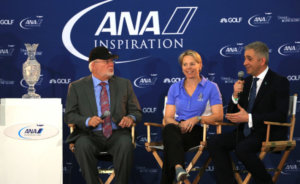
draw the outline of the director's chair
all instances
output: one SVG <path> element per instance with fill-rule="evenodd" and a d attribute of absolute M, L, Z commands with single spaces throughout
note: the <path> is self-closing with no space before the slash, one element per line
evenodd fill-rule
<path fill-rule="evenodd" d="M 194 184 L 198 183 L 201 177 L 210 163 L 212 159 L 210 157 L 205 160 L 204 164 L 200 169 L 194 167 L 197 162 L 202 154 L 206 147 L 206 139 L 208 127 L 208 125 L 204 124 L 203 127 L 203 137 L 198 146 L 189 149 L 187 152 L 195 152 L 195 154 L 190 162 L 186 168 L 187 174 L 191 171 L 198 171 L 198 173 L 192 183 L 193 183 Z M 162 128 L 165 126 L 165 122 L 163 118 L 162 124 L 150 122 L 145 122 L 144 125 L 146 126 L 147 130 L 147 141 L 145 144 L 145 149 L 149 152 L 151 152 L 161 169 L 163 166 L 163 162 L 159 154 L 158 155 L 158 151 L 163 151 L 163 145 L 162 141 L 158 141 L 154 142 L 151 141 L 151 127 L 157 127 Z M 216 131 L 217 133 L 221 133 L 221 127 L 223 123 L 216 122 L 214 126 L 216 126 Z M 211 109 L 209 108 L 208 107 L 206 112 L 204 112 L 202 116 L 207 116 L 211 114 Z M 191 183 L 188 179 L 184 179 L 183 183 L 187 184 Z M 165 97 L 164 107 L 166 105 L 167 97 Z M 183 182 L 179 182 L 176 184 L 178 184 Z"/>
<path fill-rule="evenodd" d="M 267 153 L 277 152 L 283 152 L 283 154 L 279 163 L 277 167 L 272 169 L 267 169 L 268 171 L 273 172 L 274 172 L 272 179 L 273 182 L 276 183 L 285 163 L 287 160 L 290 153 L 296 146 L 296 141 L 297 140 L 293 139 L 294 129 L 296 121 L 296 116 L 295 118 L 296 112 L 297 98 L 297 94 L 292 95 L 294 96 L 290 96 L 289 108 L 288 115 L 290 122 L 285 123 L 275 122 L 266 121 L 263 123 L 267 125 L 266 139 L 262 144 L 261 153 L 260 151 L 259 157 L 262 161 L 264 159 Z M 269 141 L 271 126 L 274 126 L 289 127 L 289 136 L 288 140 L 273 141 Z M 251 173 L 248 173 L 244 180 L 242 178 L 238 172 L 238 171 L 234 163 L 233 162 L 233 167 L 236 172 L 235 173 L 235 177 L 238 184 L 248 184 L 251 178 Z"/>
<path fill-rule="evenodd" d="M 99 178 L 99 182 L 102 184 L 110 184 L 113 180 L 115 176 L 114 169 L 112 168 L 98 168 L 98 172 L 100 175 L 107 174 L 109 175 L 105 182 L 102 181 L 100 177 Z M 112 155 L 111 155 L 107 152 L 99 152 L 98 159 L 100 161 L 105 161 L 112 162 Z M 132 143 L 134 146 L 135 148 L 135 128 L 136 124 L 133 124 L 131 128 Z M 72 133 L 76 127 L 75 124 L 68 124 L 68 125 L 70 129 L 70 133 Z M 70 143 L 69 145 L 69 149 L 73 152 L 74 152 L 75 145 L 74 143 Z"/>

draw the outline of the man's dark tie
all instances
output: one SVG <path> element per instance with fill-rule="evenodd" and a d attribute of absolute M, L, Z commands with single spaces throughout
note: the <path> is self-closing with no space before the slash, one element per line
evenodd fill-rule
<path fill-rule="evenodd" d="M 253 77 L 252 85 L 249 96 L 249 99 L 247 112 L 250 113 L 252 112 L 252 110 L 255 100 L 256 95 L 257 81 L 260 79 L 255 77 L 254 79 Z M 245 136 L 247 136 L 251 133 L 251 129 L 249 128 L 248 123 L 245 123 L 243 132 Z"/>
<path fill-rule="evenodd" d="M 105 111 L 110 111 L 109 106 L 109 102 L 108 95 L 106 87 L 106 83 L 101 81 L 100 86 L 102 86 L 102 87 L 100 95 L 100 102 L 101 108 L 101 112 L 103 115 Z M 112 132 L 112 127 L 111 120 L 110 116 L 106 116 L 108 117 L 104 118 L 104 122 L 102 126 L 103 133 L 105 137 L 109 138 L 111 136 Z"/>

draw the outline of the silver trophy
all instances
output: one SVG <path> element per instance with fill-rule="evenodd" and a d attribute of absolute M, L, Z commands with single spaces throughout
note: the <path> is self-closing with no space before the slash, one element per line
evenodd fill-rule
<path fill-rule="evenodd" d="M 25 44 L 27 51 L 27 53 L 28 57 L 26 61 L 23 65 L 23 77 L 26 82 L 28 85 L 28 93 L 23 95 L 22 98 L 40 98 L 40 95 L 36 94 L 35 91 L 34 85 L 37 83 L 40 77 L 40 73 L 41 69 L 40 70 L 40 65 L 37 61 L 35 57 L 37 48 L 39 44 Z"/>

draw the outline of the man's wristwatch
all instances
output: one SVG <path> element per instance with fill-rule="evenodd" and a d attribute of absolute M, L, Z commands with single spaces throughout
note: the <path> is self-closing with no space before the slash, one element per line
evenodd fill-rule
<path fill-rule="evenodd" d="M 198 121 L 201 123 L 201 118 L 202 120 L 201 116 L 197 116 Z"/>

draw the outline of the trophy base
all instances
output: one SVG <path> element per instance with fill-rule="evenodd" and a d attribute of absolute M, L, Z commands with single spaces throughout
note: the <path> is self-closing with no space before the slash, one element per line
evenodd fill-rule
<path fill-rule="evenodd" d="M 24 98 L 41 98 L 41 96 L 40 95 L 33 93 L 35 94 L 25 94 L 21 97 Z"/>

